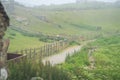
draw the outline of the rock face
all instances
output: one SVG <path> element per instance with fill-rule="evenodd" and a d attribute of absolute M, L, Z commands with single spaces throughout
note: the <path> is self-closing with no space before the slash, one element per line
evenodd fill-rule
<path fill-rule="evenodd" d="M 0 3 L 0 69 L 5 66 L 6 56 L 6 49 L 4 49 L 8 46 L 5 46 L 9 44 L 7 43 L 8 41 L 7 39 L 7 42 L 3 41 L 3 37 L 5 33 L 4 33 L 7 29 L 7 28 L 9 25 L 9 18 L 6 13 L 2 4 L 1 5 L 1 0 Z"/>
<path fill-rule="evenodd" d="M 4 6 L 4 7 L 9 15 L 14 15 L 14 9 L 15 1 L 13 0 L 0 0 Z"/>

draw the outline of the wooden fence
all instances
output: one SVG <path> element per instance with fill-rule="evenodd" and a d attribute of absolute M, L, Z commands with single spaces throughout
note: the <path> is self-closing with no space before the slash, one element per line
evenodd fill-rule
<path fill-rule="evenodd" d="M 42 58 L 50 56 L 56 54 L 60 51 L 67 47 L 68 47 L 69 43 L 67 40 L 62 41 L 64 40 L 60 41 L 59 41 L 52 43 L 45 44 L 45 45 L 39 48 L 33 48 L 35 49 L 29 48 L 31 49 L 26 49 L 19 51 L 15 52 L 15 53 L 24 55 L 24 57 L 31 60 L 34 59 L 42 59 Z M 17 58 L 15 58 L 15 62 L 17 59 L 21 59 L 19 57 Z M 13 62 L 14 60 L 14 59 L 12 60 Z"/>

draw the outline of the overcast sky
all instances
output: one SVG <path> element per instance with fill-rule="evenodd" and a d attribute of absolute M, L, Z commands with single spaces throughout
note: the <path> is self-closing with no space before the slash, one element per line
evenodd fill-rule
<path fill-rule="evenodd" d="M 47 5 L 52 4 L 58 4 L 71 3 L 75 2 L 77 0 L 14 0 L 20 3 L 28 6 L 29 5 L 33 6 L 38 5 L 42 5 L 43 4 Z M 117 0 L 97 0 L 99 1 L 112 2 Z"/>

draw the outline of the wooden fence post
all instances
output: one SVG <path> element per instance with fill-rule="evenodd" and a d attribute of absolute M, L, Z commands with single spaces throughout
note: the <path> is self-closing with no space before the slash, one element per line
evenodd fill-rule
<path fill-rule="evenodd" d="M 56 54 L 61 50 L 67 47 L 68 46 L 68 42 L 64 40 L 65 41 L 58 41 L 53 43 L 47 44 L 39 48 L 36 48 L 32 49 L 32 48 L 19 51 L 21 54 L 25 54 L 28 60 L 29 59 L 32 60 L 30 59 L 35 59 L 36 58 L 40 60 L 44 57 L 47 57 L 51 55 Z"/>

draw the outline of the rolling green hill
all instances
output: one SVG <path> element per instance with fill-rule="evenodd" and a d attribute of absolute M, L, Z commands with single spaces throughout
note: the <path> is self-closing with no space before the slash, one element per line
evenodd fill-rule
<path fill-rule="evenodd" d="M 85 37 L 85 39 L 91 39 L 105 36 L 109 36 L 113 35 L 118 34 L 120 33 L 120 22 L 119 24 L 120 18 L 120 9 L 119 7 L 101 8 L 96 9 L 92 8 L 82 9 L 78 9 L 76 8 L 80 8 L 84 5 L 78 4 L 67 4 L 65 5 L 58 5 L 60 6 L 55 5 L 42 7 L 35 7 L 31 8 L 18 5 L 15 6 L 15 9 L 14 14 L 10 15 L 11 21 L 11 26 L 16 29 L 17 28 L 24 31 L 31 33 L 38 33 L 47 35 L 52 36 L 60 36 L 58 35 L 65 36 L 70 36 Z M 17 43 L 21 41 L 22 42 L 21 40 L 26 41 L 24 38 L 25 38 L 26 36 L 19 34 L 21 33 L 23 32 L 15 32 L 17 35 L 17 33 L 24 37 L 19 38 L 19 35 L 17 36 L 19 39 Z M 12 46 L 18 46 L 14 41 L 12 38 L 11 41 L 10 52 L 12 48 L 16 49 Z M 21 43 L 21 45 L 25 45 L 26 47 L 23 48 L 27 48 L 31 47 L 30 43 L 28 40 L 28 44 L 26 45 Z M 30 39 L 32 42 L 32 37 L 30 37 L 29 41 Z M 70 8 L 73 8 L 74 5 L 74 9 L 71 10 Z M 10 29 L 11 33 L 12 32 L 10 28 L 9 30 L 8 29 L 8 33 Z M 34 45 L 37 45 L 35 42 Z M 33 36 L 33 40 L 34 42 L 34 38 Z M 14 34 L 14 32 L 13 28 L 13 32 Z M 15 44 L 17 45 L 14 45 Z"/>
<path fill-rule="evenodd" d="M 16 26 L 17 27 L 21 27 L 24 31 L 24 29 L 29 30 L 35 32 L 41 32 L 41 33 L 54 35 L 55 34 L 66 34 L 71 35 L 79 34 L 92 33 L 97 32 L 97 27 L 101 27 L 102 28 L 102 32 L 116 32 L 120 27 L 119 28 L 120 22 L 119 24 L 120 18 L 119 16 L 120 10 L 119 8 L 113 8 L 97 9 L 79 10 L 73 10 L 69 11 L 63 10 L 64 11 L 50 10 L 44 10 L 36 8 L 31 8 L 33 9 L 28 8 L 24 8 L 24 7 L 17 6 L 15 10 L 15 14 L 14 17 L 10 18 L 12 19 L 11 21 L 12 25 Z"/>

